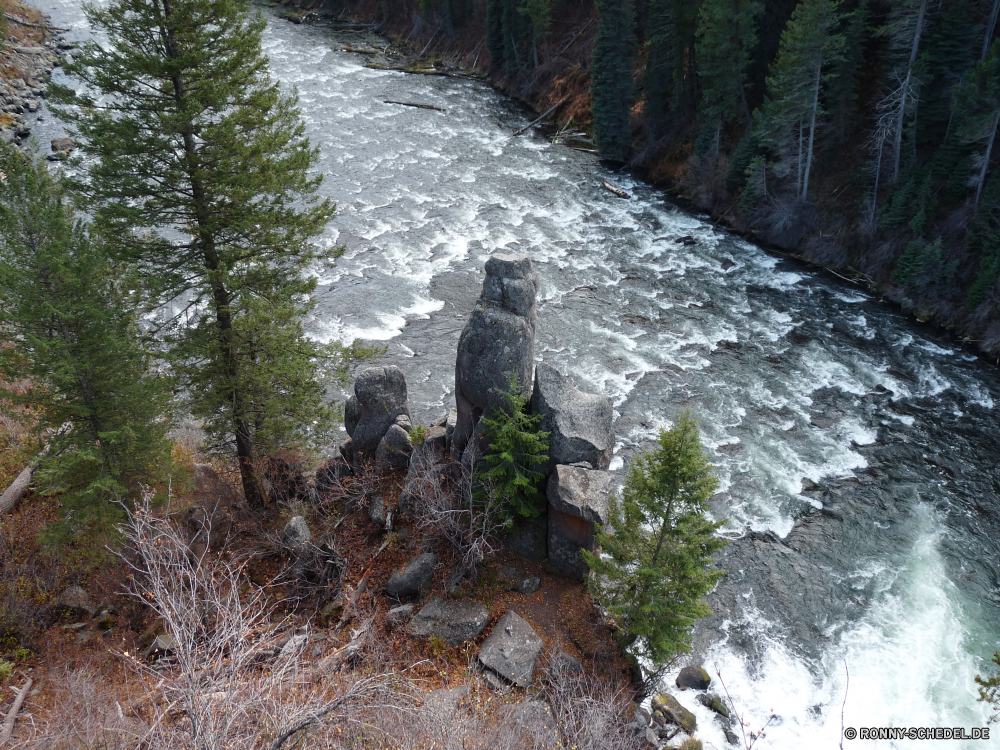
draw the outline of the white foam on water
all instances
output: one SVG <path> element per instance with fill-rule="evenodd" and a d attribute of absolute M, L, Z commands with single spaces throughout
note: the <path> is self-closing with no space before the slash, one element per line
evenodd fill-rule
<path fill-rule="evenodd" d="M 892 571 L 877 563 L 856 573 L 860 579 L 879 578 L 886 587 L 859 622 L 842 629 L 837 643 L 826 650 L 819 664 L 812 664 L 790 652 L 776 635 L 777 629 L 764 619 L 749 600 L 742 621 L 752 623 L 766 651 L 761 663 L 752 666 L 723 641 L 711 647 L 705 667 L 717 662 L 733 702 L 755 731 L 765 724 L 773 711 L 778 717 L 768 728 L 760 746 L 773 750 L 801 750 L 805 748 L 839 747 L 843 705 L 843 727 L 984 727 L 989 711 L 978 701 L 973 678 L 981 664 L 966 648 L 968 635 L 959 595 L 946 574 L 945 563 L 939 551 L 939 534 L 928 510 L 921 508 L 928 530 L 917 537 L 904 570 Z M 974 741 L 930 742 L 918 746 L 973 750 L 986 746 Z M 865 741 L 863 746 L 883 750 L 913 748 L 913 741 L 898 741 Z M 696 713 L 706 738 L 721 747 L 708 714 Z M 693 711 L 695 702 L 682 693 L 677 697 Z M 849 684 L 845 672 L 845 662 L 850 673 Z"/>

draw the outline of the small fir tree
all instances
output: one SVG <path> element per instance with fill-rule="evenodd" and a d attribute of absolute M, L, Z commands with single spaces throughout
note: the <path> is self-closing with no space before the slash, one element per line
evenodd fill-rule
<path fill-rule="evenodd" d="M 630 0 L 598 0 L 599 21 L 591 68 L 591 90 L 595 140 L 602 156 L 615 161 L 626 161 L 631 134 L 630 123 L 630 110 L 634 94 L 633 90 L 634 26 L 632 6 Z"/>
<path fill-rule="evenodd" d="M 31 405 L 39 418 L 39 426 L 49 430 L 49 448 L 35 477 L 45 491 L 60 492 L 62 505 L 74 513 L 74 526 L 113 515 L 109 501 L 122 501 L 136 492 L 139 483 L 157 474 L 165 454 L 167 379 L 152 374 L 150 357 L 140 343 L 135 301 L 138 281 L 109 260 L 104 250 L 74 218 L 62 185 L 11 147 L 0 145 L 0 328 L 9 344 L 0 349 L 0 383 L 28 382 L 29 390 L 8 389 L 5 398 Z"/>
<path fill-rule="evenodd" d="M 483 419 L 485 429 L 483 437 L 487 447 L 482 459 L 487 467 L 479 473 L 481 485 L 502 497 L 509 509 L 511 522 L 514 516 L 537 517 L 540 513 L 540 492 L 537 486 L 544 475 L 535 469 L 548 461 L 549 433 L 538 429 L 543 415 L 528 412 L 528 398 L 523 394 L 516 373 L 508 377 L 508 387 L 503 394 L 504 406 Z"/>
<path fill-rule="evenodd" d="M 712 567 L 712 555 L 728 543 L 714 534 L 722 522 L 712 522 L 706 517 L 707 505 L 718 484 L 701 446 L 697 425 L 689 412 L 684 412 L 670 431 L 660 431 L 658 448 L 635 459 L 630 466 L 620 501 L 614 498 L 609 511 L 613 533 L 606 529 L 598 530 L 597 540 L 604 554 L 582 553 L 593 572 L 589 585 L 595 600 L 609 612 L 622 641 L 636 658 L 664 666 L 678 654 L 690 650 L 690 629 L 695 620 L 711 613 L 702 599 L 725 572 Z"/>
<path fill-rule="evenodd" d="M 996 722 L 1000 717 L 1000 671 L 987 678 L 977 675 L 973 678 L 978 686 L 979 696 L 977 700 L 988 704 L 993 713 L 989 720 L 990 723 Z M 1000 652 L 995 652 L 990 661 L 1000 669 Z"/>

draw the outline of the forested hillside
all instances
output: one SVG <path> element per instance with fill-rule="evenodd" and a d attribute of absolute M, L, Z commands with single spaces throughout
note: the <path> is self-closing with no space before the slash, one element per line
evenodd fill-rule
<path fill-rule="evenodd" d="M 332 0 L 331 11 L 373 18 L 429 55 L 452 56 L 488 72 L 496 84 L 543 110 L 565 99 L 557 114 L 560 122 L 592 128 L 600 153 L 672 188 L 733 227 L 875 286 L 917 315 L 954 328 L 988 353 L 1000 352 L 1000 181 L 991 165 L 996 162 L 995 136 L 1000 119 L 1000 45 L 994 44 L 1000 0 L 772 0 L 564 0 L 363 0 L 345 4 Z"/>

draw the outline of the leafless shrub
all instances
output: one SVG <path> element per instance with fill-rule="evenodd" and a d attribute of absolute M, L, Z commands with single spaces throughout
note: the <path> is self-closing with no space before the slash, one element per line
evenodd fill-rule
<path fill-rule="evenodd" d="M 644 745 L 629 725 L 631 721 L 630 710 L 631 696 L 627 690 L 595 677 L 567 669 L 553 668 L 547 674 L 545 694 L 560 735 L 561 747 L 574 748 L 581 750 L 603 750 L 608 747 L 620 750 L 638 750 Z M 536 748 L 542 748 L 545 736 L 543 731 L 541 736 L 536 738 Z"/>
<path fill-rule="evenodd" d="M 68 671 L 55 689 L 53 704 L 44 726 L 38 728 L 34 735 L 17 746 L 30 750 L 126 750 L 138 747 L 148 728 L 146 724 L 129 715 L 129 710 L 103 690 L 99 677 L 84 669 Z"/>
<path fill-rule="evenodd" d="M 438 535 L 447 541 L 460 555 L 463 568 L 472 577 L 484 559 L 496 551 L 496 539 L 504 531 L 508 516 L 502 497 L 489 486 L 484 486 L 474 473 L 475 455 L 469 455 L 461 462 L 446 463 L 430 451 L 417 451 L 411 460 L 411 469 L 404 492 L 410 499 L 411 510 L 417 527 L 423 532 Z"/>
<path fill-rule="evenodd" d="M 330 722 L 364 722 L 364 713 L 378 706 L 398 704 L 399 682 L 391 672 L 369 671 L 361 678 L 352 674 L 325 674 L 318 668 L 304 669 L 301 653 L 309 637 L 292 637 L 278 650 L 282 621 L 275 622 L 275 606 L 267 601 L 264 590 L 243 579 L 244 562 L 223 556 L 191 555 L 180 529 L 150 513 L 149 492 L 121 531 L 134 550 L 130 593 L 146 602 L 161 617 L 168 639 L 169 655 L 152 665 L 132 655 L 125 654 L 136 671 L 158 682 L 153 702 L 158 713 L 143 739 L 149 746 L 201 750 L 279 749 L 291 741 L 298 747 L 308 746 L 319 728 Z"/>

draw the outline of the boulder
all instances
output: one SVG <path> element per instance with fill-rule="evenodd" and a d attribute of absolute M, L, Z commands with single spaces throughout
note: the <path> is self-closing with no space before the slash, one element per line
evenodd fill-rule
<path fill-rule="evenodd" d="M 177 644 L 173 635 L 167 634 L 161 634 L 156 636 L 147 650 L 144 655 L 146 659 L 152 660 L 171 655 L 175 649 Z"/>
<path fill-rule="evenodd" d="M 428 714 L 432 714 L 441 719 L 450 720 L 455 719 L 464 705 L 469 702 L 471 691 L 469 685 L 461 685 L 453 689 L 441 688 L 431 691 L 424 700 L 422 711 Z"/>
<path fill-rule="evenodd" d="M 508 389 L 508 377 L 514 374 L 526 396 L 531 386 L 537 318 L 535 304 L 538 281 L 530 259 L 525 255 L 496 253 L 486 262 L 486 274 L 481 295 L 459 339 L 456 366 L 455 385 L 457 414 L 450 447 L 453 455 L 460 456 L 469 442 L 479 418 L 504 405 L 501 394 Z"/>
<path fill-rule="evenodd" d="M 405 472 L 408 468 L 413 448 L 408 431 L 398 421 L 389 427 L 384 437 L 380 440 L 375 453 L 375 466 L 381 470 L 387 468 L 399 472 Z"/>
<path fill-rule="evenodd" d="M 543 515 L 536 518 L 519 518 L 515 520 L 513 527 L 506 539 L 506 545 L 510 550 L 523 557 L 536 562 L 543 562 L 548 556 L 548 523 L 547 516 Z"/>
<path fill-rule="evenodd" d="M 330 492 L 339 484 L 340 480 L 353 474 L 350 464 L 340 453 L 339 450 L 329 460 L 324 466 L 317 470 L 316 474 L 315 483 L 316 491 L 321 494 L 325 494 Z"/>
<path fill-rule="evenodd" d="M 479 635 L 485 627 L 489 617 L 487 608 L 479 603 L 463 601 L 454 602 L 435 597 L 428 602 L 409 623 L 408 632 L 414 637 L 439 637 L 449 645 L 458 645 Z"/>
<path fill-rule="evenodd" d="M 97 607 L 92 603 L 86 591 L 78 585 L 74 585 L 69 587 L 62 592 L 57 599 L 56 603 L 58 606 L 66 609 L 78 616 L 94 615 L 97 611 Z"/>
<path fill-rule="evenodd" d="M 514 591 L 526 595 L 530 595 L 538 591 L 541 585 L 541 581 L 539 577 L 531 577 L 519 582 L 516 586 L 512 587 Z"/>
<path fill-rule="evenodd" d="M 681 689 L 707 690 L 711 682 L 711 678 L 707 671 L 697 666 L 689 665 L 681 669 L 675 680 L 676 686 Z"/>
<path fill-rule="evenodd" d="M 658 719 L 661 724 L 672 724 L 680 727 L 690 735 L 696 730 L 696 716 L 679 703 L 676 698 L 668 693 L 660 693 L 652 699 L 651 704 L 653 711 L 654 719 Z"/>
<path fill-rule="evenodd" d="M 55 153 L 65 153 L 67 154 L 75 148 L 75 143 L 73 139 L 69 137 L 59 137 L 51 140 L 51 151 Z"/>
<path fill-rule="evenodd" d="M 385 620 L 386 626 L 391 630 L 395 629 L 409 621 L 413 617 L 414 603 L 396 606 L 390 609 L 387 614 Z"/>
<path fill-rule="evenodd" d="M 595 469 L 606 470 L 610 464 L 614 447 L 613 410 L 611 399 L 605 396 L 587 393 L 577 388 L 571 379 L 562 375 L 553 367 L 543 363 L 536 366 L 531 405 L 532 410 L 542 415 L 540 429 L 550 433 L 550 458 L 546 473 L 551 472 L 558 463 L 568 465 L 586 461 Z"/>
<path fill-rule="evenodd" d="M 697 697 L 698 701 L 704 706 L 713 711 L 720 716 L 726 719 L 730 718 L 730 713 L 721 697 L 716 695 L 711 695 L 707 693 L 700 693 Z"/>
<path fill-rule="evenodd" d="M 369 368 L 362 372 L 357 379 L 354 387 L 357 406 L 350 405 L 345 407 L 345 426 L 349 426 L 357 415 L 357 421 L 349 432 L 351 439 L 351 462 L 356 468 L 359 462 L 373 462 L 380 443 L 401 415 L 405 415 L 409 422 L 409 407 L 405 379 L 401 370 L 395 366 Z M 349 413 L 352 421 L 346 420 Z"/>
<path fill-rule="evenodd" d="M 578 675 L 582 675 L 584 671 L 582 663 L 578 659 L 563 651 L 557 651 L 550 659 L 548 665 L 548 671 L 556 674 L 562 673 Z"/>
<path fill-rule="evenodd" d="M 520 687 L 525 688 L 531 685 L 533 673 L 539 656 L 543 648 L 543 641 L 529 624 L 514 611 L 509 611 L 495 625 L 491 634 L 482 645 L 478 658 L 480 664 Z"/>
<path fill-rule="evenodd" d="M 417 598 L 431 583 L 437 564 L 437 556 L 432 553 L 424 553 L 411 560 L 403 571 L 397 571 L 391 575 L 386 586 L 386 593 L 391 597 L 397 599 Z"/>
<path fill-rule="evenodd" d="M 295 516 L 285 526 L 282 533 L 282 544 L 287 550 L 295 552 L 300 550 L 312 541 L 312 534 L 303 516 Z"/>
<path fill-rule="evenodd" d="M 561 465 L 557 465 L 547 482 L 548 516 L 548 558 L 558 572 L 568 577 L 580 579 L 587 577 L 589 569 L 580 553 L 581 548 L 594 552 L 595 524 L 605 525 L 608 521 L 609 504 L 613 487 L 613 475 L 608 472 Z"/>

